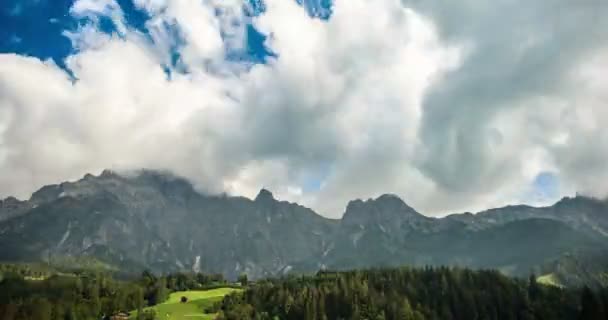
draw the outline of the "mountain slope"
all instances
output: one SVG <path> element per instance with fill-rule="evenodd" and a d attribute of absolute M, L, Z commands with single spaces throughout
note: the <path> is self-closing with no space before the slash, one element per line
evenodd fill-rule
<path fill-rule="evenodd" d="M 289 261 L 308 259 L 319 254 L 336 224 L 299 205 L 276 201 L 268 191 L 263 190 L 254 201 L 241 197 L 207 196 L 196 192 L 186 180 L 162 172 L 146 171 L 126 176 L 105 170 L 99 177 L 88 175 L 76 182 L 44 187 L 33 195 L 28 203 L 33 209 L 0 223 L 0 258 L 4 260 L 44 260 L 56 256 L 87 255 L 110 256 L 114 262 L 145 266 L 157 271 L 205 269 L 214 272 L 223 272 L 229 275 L 247 272 L 254 276 L 279 273 L 289 267 Z"/>
<path fill-rule="evenodd" d="M 53 261 L 68 257 L 89 257 L 120 269 L 136 271 L 147 267 L 158 272 L 184 270 L 219 272 L 232 277 L 244 272 L 254 278 L 294 271 L 313 272 L 321 268 L 344 269 L 359 267 L 403 265 L 456 265 L 499 269 L 507 273 L 520 275 L 550 265 L 565 255 L 606 248 L 607 202 L 581 197 L 564 199 L 553 206 L 544 208 L 513 206 L 489 210 L 478 214 L 458 214 L 439 219 L 424 216 L 393 195 L 384 195 L 376 199 L 350 201 L 341 220 L 327 219 L 300 205 L 276 200 L 268 190 L 262 190 L 254 200 L 223 195 L 207 195 L 197 192 L 187 180 L 164 172 L 144 170 L 128 174 L 105 171 L 99 176 L 88 175 L 77 181 L 43 187 L 26 202 L 11 198 L 0 202 L 0 261 Z"/>

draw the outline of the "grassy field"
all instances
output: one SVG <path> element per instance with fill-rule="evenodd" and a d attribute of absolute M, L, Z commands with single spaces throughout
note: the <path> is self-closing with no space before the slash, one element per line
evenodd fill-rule
<path fill-rule="evenodd" d="M 537 283 L 538 282 L 545 285 L 560 287 L 564 287 L 553 273 L 551 273 L 549 274 L 543 275 L 538 277 L 537 279 Z"/>
<path fill-rule="evenodd" d="M 241 289 L 227 288 L 219 288 L 215 289 L 202 291 L 187 291 L 175 292 L 171 294 L 168 300 L 161 304 L 147 308 L 144 310 L 153 309 L 156 313 L 156 318 L 160 320 L 211 320 L 215 318 L 215 314 L 205 314 L 204 309 L 221 300 L 226 295 Z M 185 303 L 181 303 L 180 300 L 184 295 L 189 300 Z M 131 312 L 131 319 L 136 319 L 136 312 Z"/>

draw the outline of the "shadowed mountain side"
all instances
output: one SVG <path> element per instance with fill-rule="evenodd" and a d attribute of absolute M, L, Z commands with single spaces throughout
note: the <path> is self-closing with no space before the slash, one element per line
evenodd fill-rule
<path fill-rule="evenodd" d="M 513 206 L 490 210 L 476 214 L 460 214 L 439 218 L 425 217 L 394 195 L 384 195 L 375 199 L 350 201 L 341 220 L 327 219 L 298 204 L 276 200 L 270 191 L 262 189 L 254 200 L 223 195 L 207 195 L 197 192 L 187 180 L 165 172 L 145 170 L 127 174 L 120 174 L 106 170 L 100 176 L 87 175 L 81 180 L 42 187 L 27 202 L 9 198 L 0 203 L 0 259 L 4 261 L 56 261 L 68 257 L 89 257 L 114 268 L 137 271 L 146 267 L 159 272 L 183 270 L 218 272 L 233 277 L 243 272 L 254 278 L 281 274 L 292 271 L 313 272 L 323 268 L 341 269 L 409 264 L 418 265 L 453 265 L 499 269 L 508 274 L 521 275 L 550 266 L 565 255 L 606 247 L 607 202 L 582 197 L 566 198 L 551 207 L 540 208 Z"/>

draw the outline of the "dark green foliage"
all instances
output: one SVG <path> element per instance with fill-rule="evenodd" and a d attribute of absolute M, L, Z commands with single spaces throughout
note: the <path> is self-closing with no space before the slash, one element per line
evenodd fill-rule
<path fill-rule="evenodd" d="M 246 273 L 241 274 L 238 278 L 238 282 L 242 284 L 240 285 L 246 286 L 248 283 L 248 277 Z"/>
<path fill-rule="evenodd" d="M 582 292 L 581 299 L 581 310 L 579 318 L 580 320 L 587 319 L 606 319 L 607 314 L 605 312 L 606 307 L 608 307 L 605 303 L 607 301 L 602 301 L 592 290 L 587 287 L 585 287 Z"/>
<path fill-rule="evenodd" d="M 145 304 L 144 298 L 143 289 L 139 288 L 138 291 L 137 296 L 138 294 L 137 301 L 137 320 L 143 320 L 143 314 L 144 302 Z"/>
<path fill-rule="evenodd" d="M 39 319 L 43 320 L 68 319 L 96 319 L 103 315 L 108 315 L 123 310 L 132 310 L 143 306 L 143 289 L 135 283 L 116 281 L 104 275 L 98 274 L 91 274 L 87 275 L 55 275 L 43 280 L 28 281 L 17 275 L 6 276 L 0 283 L 0 319 Z"/>
<path fill-rule="evenodd" d="M 153 305 L 165 301 L 171 291 L 195 289 L 210 285 L 218 285 L 224 281 L 220 276 L 199 274 L 178 274 L 158 277 L 149 272 L 143 272 L 140 278 L 127 281 L 121 281 L 113 279 L 109 275 L 96 272 L 73 274 L 54 273 L 49 271 L 41 275 L 24 265 L 3 265 L 1 269 L 2 273 L 0 280 L 0 320 L 26 319 L 45 320 L 81 320 L 98 319 L 109 316 L 122 311 L 137 311 L 137 320 L 151 320 L 155 318 L 154 311 L 142 311 L 146 306 Z"/>
<path fill-rule="evenodd" d="M 153 310 L 146 310 L 142 315 L 142 320 L 155 320 L 156 318 L 156 312 Z"/>
<path fill-rule="evenodd" d="M 605 319 L 604 308 L 608 305 L 607 290 L 600 291 L 565 289 L 539 285 L 533 278 L 529 281 L 508 278 L 496 271 L 473 271 L 465 269 L 430 268 L 421 269 L 403 268 L 345 272 L 319 272 L 316 276 L 294 277 L 259 282 L 241 294 L 233 294 L 225 297 L 221 306 L 220 319 L 230 320 L 251 319 L 354 319 L 416 320 L 431 319 L 454 320 L 487 319 L 511 319 L 515 320 L 546 319 Z"/>

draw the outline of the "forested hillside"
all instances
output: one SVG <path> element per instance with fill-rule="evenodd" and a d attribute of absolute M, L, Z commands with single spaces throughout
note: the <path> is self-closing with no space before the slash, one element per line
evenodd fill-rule
<path fill-rule="evenodd" d="M 586 288 L 574 290 L 541 285 L 531 277 L 529 281 L 511 279 L 495 271 L 473 271 L 466 269 L 436 268 L 413 269 L 408 268 L 342 272 L 321 272 L 311 277 L 291 277 L 278 280 L 261 281 L 241 295 L 230 295 L 223 300 L 221 319 L 231 320 L 258 319 L 291 319 L 295 320 L 328 319 L 418 320 L 427 319 L 455 320 L 486 319 L 605 319 L 608 305 L 608 290 L 604 289 L 596 291 Z"/>
<path fill-rule="evenodd" d="M 237 290 L 218 302 L 212 301 L 197 313 L 223 320 L 364 320 L 433 320 L 508 319 L 519 320 L 548 319 L 599 320 L 608 318 L 608 288 L 590 289 L 586 287 L 575 289 L 539 284 L 533 276 L 528 279 L 509 278 L 497 271 L 440 267 L 375 269 L 339 272 L 321 271 L 313 276 L 292 276 L 249 282 L 244 274 L 237 285 L 226 282 L 221 276 L 198 273 L 180 273 L 161 276 L 146 272 L 133 279 L 117 280 L 106 274 L 95 272 L 64 273 L 25 265 L 2 265 L 0 269 L 0 320 L 30 319 L 39 320 L 52 320 L 103 319 L 122 312 L 131 312 L 131 319 L 164 319 L 179 308 L 197 311 L 195 304 L 179 306 L 179 297 L 194 297 L 204 290 L 237 286 Z M 171 295 L 177 301 L 172 305 L 162 304 Z"/>
<path fill-rule="evenodd" d="M 159 276 L 146 272 L 134 279 L 117 280 L 104 273 L 85 271 L 71 273 L 59 272 L 55 270 L 45 270 L 38 266 L 20 265 L 0 265 L 0 320 L 77 320 L 104 319 L 121 312 L 141 311 L 146 307 L 164 302 L 171 292 L 190 290 L 202 290 L 230 285 L 219 275 L 211 275 L 199 273 L 181 273 Z M 138 320 L 155 319 L 154 312 L 142 312 Z"/>

